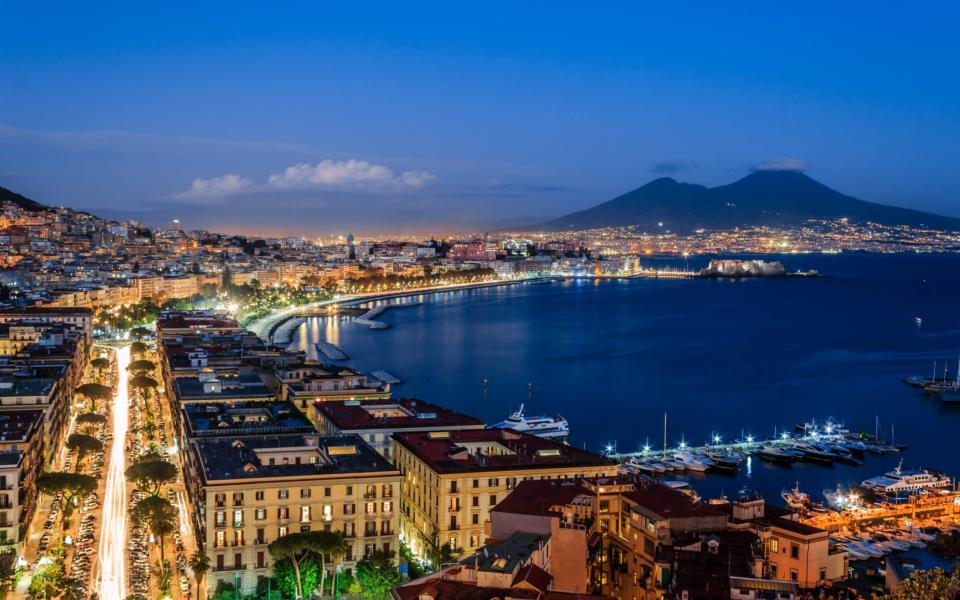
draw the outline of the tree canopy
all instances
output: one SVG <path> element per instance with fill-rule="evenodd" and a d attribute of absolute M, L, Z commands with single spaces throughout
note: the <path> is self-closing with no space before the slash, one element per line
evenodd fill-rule
<path fill-rule="evenodd" d="M 133 509 L 132 514 L 134 518 L 144 523 L 158 539 L 160 547 L 160 556 L 164 557 L 164 537 L 175 530 L 177 512 L 168 499 L 155 495 L 149 495 L 137 502 Z"/>
<path fill-rule="evenodd" d="M 172 463 L 154 455 L 145 457 L 129 466 L 125 472 L 127 480 L 135 483 L 140 487 L 153 495 L 157 495 L 162 485 L 175 479 L 179 469 Z"/>
<path fill-rule="evenodd" d="M 135 327 L 130 330 L 130 335 L 139 341 L 146 337 L 150 336 L 150 330 L 144 327 Z"/>
<path fill-rule="evenodd" d="M 155 364 L 151 361 L 143 359 L 139 359 L 131 362 L 127 367 L 127 370 L 133 372 L 148 372 L 154 370 Z"/>
<path fill-rule="evenodd" d="M 375 551 L 372 555 L 358 562 L 356 566 L 356 577 L 366 597 L 377 599 L 390 597 L 390 590 L 401 583 L 403 578 L 401 574 L 394 564 L 393 553 L 385 553 L 381 551 Z"/>
<path fill-rule="evenodd" d="M 102 414 L 95 412 L 85 412 L 77 416 L 76 421 L 77 423 L 82 425 L 89 424 L 102 424 L 106 422 L 106 417 Z"/>
<path fill-rule="evenodd" d="M 140 341 L 136 341 L 131 344 L 131 352 L 135 355 L 144 355 L 147 351 L 147 345 Z"/>
<path fill-rule="evenodd" d="M 92 400 L 104 400 L 108 399 L 112 396 L 113 392 L 110 387 L 97 383 L 87 383 L 76 387 L 76 393 Z"/>
<path fill-rule="evenodd" d="M 78 472 L 81 463 L 86 455 L 92 452 L 103 450 L 103 443 L 98 439 L 89 435 L 78 433 L 74 433 L 69 436 L 66 442 L 66 446 L 70 449 L 76 451 L 78 455 L 75 470 Z"/>
<path fill-rule="evenodd" d="M 960 570 L 956 569 L 950 576 L 939 567 L 930 570 L 919 570 L 912 572 L 908 578 L 898 583 L 893 594 L 894 600 L 913 600 L 917 599 L 932 600 L 956 600 L 960 595 Z"/>

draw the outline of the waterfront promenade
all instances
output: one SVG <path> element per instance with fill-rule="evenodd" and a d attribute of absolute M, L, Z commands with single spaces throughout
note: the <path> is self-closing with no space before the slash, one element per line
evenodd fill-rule
<path fill-rule="evenodd" d="M 332 299 L 280 309 L 269 314 L 248 324 L 246 328 L 267 341 L 271 340 L 278 327 L 286 321 L 297 317 L 306 312 L 329 306 L 341 306 L 345 307 L 357 305 L 366 302 L 408 297 L 431 293 L 459 291 L 556 280 L 555 276 L 509 280 L 501 280 L 406 289 L 389 292 L 375 292 L 342 296 L 337 296 Z"/>

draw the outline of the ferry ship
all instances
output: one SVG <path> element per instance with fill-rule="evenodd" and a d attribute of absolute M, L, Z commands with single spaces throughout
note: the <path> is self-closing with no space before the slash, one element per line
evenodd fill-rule
<path fill-rule="evenodd" d="M 902 460 L 895 470 L 880 476 L 864 480 L 861 484 L 863 488 L 882 494 L 893 494 L 917 492 L 926 490 L 949 489 L 953 483 L 950 477 L 926 469 L 914 470 L 902 470 Z"/>
<path fill-rule="evenodd" d="M 569 425 L 567 420 L 561 416 L 525 416 L 525 407 L 522 403 L 519 410 L 513 413 L 505 420 L 491 426 L 494 428 L 509 429 L 556 441 L 566 442 L 569 435 Z"/>

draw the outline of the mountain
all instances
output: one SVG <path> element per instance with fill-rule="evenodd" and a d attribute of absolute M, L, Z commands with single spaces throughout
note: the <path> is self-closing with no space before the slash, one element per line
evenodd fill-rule
<path fill-rule="evenodd" d="M 5 201 L 10 202 L 18 206 L 22 209 L 29 211 L 37 212 L 49 210 L 49 207 L 2 187 L 0 187 L 0 204 Z"/>
<path fill-rule="evenodd" d="M 604 203 L 527 229 L 547 231 L 576 230 L 603 227 L 637 226 L 646 231 L 666 230 L 683 232 L 701 228 L 714 229 L 756 225 L 784 226 L 797 225 L 809 219 L 846 217 L 852 221 L 870 221 L 886 225 L 926 226 L 946 230 L 960 230 L 960 219 L 864 201 L 838 192 L 798 171 L 755 171 L 732 184 L 712 188 L 679 182 L 669 178 L 661 178 Z"/>

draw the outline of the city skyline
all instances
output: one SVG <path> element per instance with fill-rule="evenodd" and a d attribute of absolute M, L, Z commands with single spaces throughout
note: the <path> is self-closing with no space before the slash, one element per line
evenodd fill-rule
<path fill-rule="evenodd" d="M 22 7 L 13 20 L 37 24 L 6 35 L 0 73 L 13 92 L 0 95 L 0 184 L 44 203 L 82 208 L 110 218 L 135 218 L 156 225 L 178 216 L 187 227 L 265 234 L 308 234 L 350 230 L 479 230 L 534 223 L 600 203 L 660 176 L 714 186 L 770 165 L 804 171 L 827 185 L 862 199 L 957 216 L 957 204 L 955 82 L 948 63 L 956 44 L 944 27 L 955 8 L 942 4 L 939 20 L 889 6 L 812 8 L 802 13 L 757 3 L 738 9 L 701 7 L 596 8 L 587 14 L 567 6 L 488 6 L 484 13 L 441 6 L 410 8 L 289 7 L 264 16 L 244 5 L 229 11 L 193 8 L 178 14 L 133 14 L 107 6 L 78 13 L 63 7 L 41 17 Z"/>

